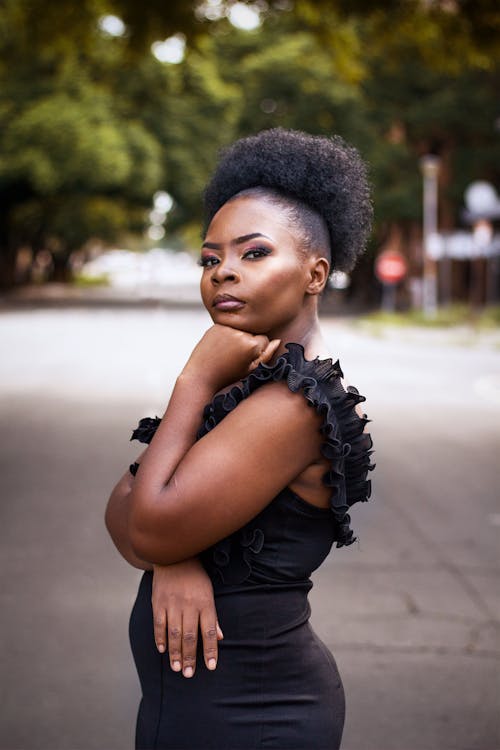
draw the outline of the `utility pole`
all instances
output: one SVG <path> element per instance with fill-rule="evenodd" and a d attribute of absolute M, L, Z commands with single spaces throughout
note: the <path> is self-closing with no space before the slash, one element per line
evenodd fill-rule
<path fill-rule="evenodd" d="M 430 247 L 437 232 L 438 218 L 438 178 L 441 159 L 437 155 L 427 154 L 421 158 L 420 163 L 423 179 L 423 291 L 422 298 L 424 315 L 431 317 L 437 313 L 437 262 L 431 256 Z"/>

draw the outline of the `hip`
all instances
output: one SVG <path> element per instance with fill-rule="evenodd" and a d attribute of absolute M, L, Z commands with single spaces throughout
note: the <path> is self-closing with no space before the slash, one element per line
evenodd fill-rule
<path fill-rule="evenodd" d="M 243 676 L 250 693 L 260 689 L 260 683 L 265 676 L 279 690 L 279 684 L 300 687 L 305 693 L 309 689 L 314 693 L 332 685 L 341 687 L 341 681 L 333 655 L 314 631 L 309 621 L 310 609 L 306 592 L 290 588 L 277 588 L 273 586 L 216 595 L 217 615 L 225 637 L 219 644 L 219 658 L 212 682 L 217 683 L 217 675 L 223 676 L 227 688 L 232 681 L 239 685 Z M 160 655 L 156 648 L 153 631 L 153 616 L 151 602 L 151 573 L 143 576 L 130 618 L 129 631 L 132 650 L 141 681 L 161 669 L 159 659 L 170 676 L 178 682 L 192 682 L 171 671 L 168 662 L 168 654 Z M 199 641 L 196 673 L 204 671 L 202 649 Z"/>
<path fill-rule="evenodd" d="M 193 677 L 188 679 L 170 669 L 167 655 L 160 655 L 154 644 L 150 589 L 147 576 L 141 584 L 130 622 L 131 644 L 142 687 L 143 696 L 138 724 L 138 747 L 177 748 L 213 748 L 217 750 L 243 748 L 305 748 L 305 739 L 312 750 L 339 748 L 345 712 L 345 702 L 342 682 L 333 656 L 311 627 L 297 593 L 281 591 L 278 595 L 280 607 L 279 618 L 270 606 L 269 592 L 251 591 L 217 597 L 216 604 L 225 636 L 220 645 L 217 669 L 211 672 L 205 668 L 200 643 L 197 658 L 198 666 Z M 288 616 L 290 627 L 283 627 Z"/>

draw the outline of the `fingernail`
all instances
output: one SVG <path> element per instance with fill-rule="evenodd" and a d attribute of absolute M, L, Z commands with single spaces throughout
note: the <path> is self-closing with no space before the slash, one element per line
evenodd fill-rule
<path fill-rule="evenodd" d="M 165 651 L 165 646 L 162 644 L 157 644 L 158 651 L 161 653 L 164 653 Z"/>
<path fill-rule="evenodd" d="M 193 673 L 193 668 L 189 666 L 184 671 L 184 673 L 183 673 L 186 678 L 188 678 L 192 677 Z"/>
<path fill-rule="evenodd" d="M 181 670 L 181 663 L 178 661 L 174 661 L 172 664 L 172 669 L 177 672 Z"/>
<path fill-rule="evenodd" d="M 216 666 L 216 662 L 215 658 L 210 658 L 208 662 L 208 666 L 209 670 L 215 670 Z"/>

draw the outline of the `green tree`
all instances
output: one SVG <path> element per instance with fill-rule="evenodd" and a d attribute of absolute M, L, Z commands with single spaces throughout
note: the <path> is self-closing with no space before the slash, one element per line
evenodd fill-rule
<path fill-rule="evenodd" d="M 184 61 L 178 65 L 161 64 L 150 55 L 144 57 L 138 65 L 133 61 L 121 73 L 116 89 L 126 91 L 125 112 L 130 116 L 140 110 L 142 121 L 161 146 L 164 177 L 162 185 L 174 198 L 174 207 L 169 217 L 169 228 L 173 230 L 193 223 L 199 225 L 201 220 L 201 195 L 208 176 L 213 168 L 218 151 L 234 138 L 241 97 L 240 89 L 222 78 L 216 56 L 212 50 L 212 40 L 208 38 L 196 47 L 188 49 Z"/>
<path fill-rule="evenodd" d="M 14 47 L 12 41 L 18 32 L 22 38 L 22 14 L 18 6 L 15 14 L 2 10 L 0 85 L 0 127 L 3 133 L 0 167 L 0 230 L 2 277 L 4 285 L 12 283 L 16 251 L 21 244 L 28 244 L 35 249 L 46 247 L 53 251 L 56 269 L 63 269 L 68 255 L 91 237 L 112 238 L 120 231 L 137 225 L 137 209 L 150 204 L 152 192 L 161 184 L 163 173 L 160 145 L 138 117 L 124 119 L 114 105 L 113 98 L 97 65 L 80 53 L 72 52 L 56 61 L 51 54 L 34 57 L 26 55 L 21 45 Z M 96 35 L 94 58 L 99 61 L 101 49 L 107 42 Z M 108 50 L 103 52 L 112 66 L 120 63 L 116 48 L 112 60 Z M 5 65 L 7 56 L 12 65 Z"/>
<path fill-rule="evenodd" d="M 465 186 L 476 179 L 488 179 L 494 183 L 500 182 L 500 144 L 496 98 L 499 81 L 499 69 L 492 57 L 486 66 L 482 57 L 473 55 L 442 61 L 434 44 L 442 41 L 440 28 L 422 12 L 411 17 L 418 25 L 412 27 L 406 16 L 394 20 L 400 34 L 383 32 L 377 18 L 341 18 L 331 9 L 326 33 L 303 30 L 296 15 L 270 17 L 258 34 L 222 34 L 218 38 L 216 54 L 225 77 L 232 83 L 245 82 L 237 135 L 242 135 L 278 125 L 324 134 L 338 132 L 356 145 L 370 164 L 375 206 L 375 233 L 368 260 L 373 257 L 376 248 L 396 232 L 415 259 L 420 255 L 417 246 L 421 223 L 421 191 L 420 156 L 429 152 L 442 156 L 441 185 L 441 225 L 449 229 L 460 222 Z M 365 261 L 355 273 L 354 286 L 365 283 L 372 272 Z M 452 41 L 446 40 L 446 49 L 452 47 Z"/>
<path fill-rule="evenodd" d="M 0 275 L 4 286 L 12 283 L 17 249 L 23 245 L 51 250 L 58 276 L 66 275 L 68 255 L 92 237 L 112 241 L 129 231 L 143 231 L 154 190 L 168 188 L 175 200 L 173 226 L 200 219 L 200 193 L 219 147 L 231 139 L 235 91 L 218 77 L 215 63 L 193 48 L 181 66 L 161 64 L 150 52 L 132 58 L 127 52 L 127 40 L 107 37 L 99 31 L 95 14 L 93 34 L 81 47 L 56 39 L 55 46 L 45 47 L 36 34 L 38 55 L 28 54 L 27 20 L 35 3 L 24 0 L 17 4 L 8 3 L 0 12 L 0 127 L 4 133 L 0 153 Z M 81 21 L 81 10 L 75 15 Z"/>
<path fill-rule="evenodd" d="M 39 0 L 5 0 L 0 9 L 0 126 L 4 135 L 0 151 L 0 255 L 8 272 L 17 248 L 23 244 L 55 247 L 61 259 L 91 236 L 113 239 L 128 230 L 142 230 L 153 190 L 160 186 L 174 195 L 175 207 L 168 219 L 171 230 L 201 223 L 200 194 L 220 148 L 239 136 L 277 125 L 326 134 L 337 131 L 358 146 L 371 165 L 374 185 L 378 243 L 394 224 L 410 235 L 419 221 L 421 193 L 418 158 L 430 149 L 443 155 L 444 214 L 449 224 L 459 217 L 463 186 L 474 178 L 498 179 L 498 135 L 494 93 L 498 88 L 498 62 L 492 51 L 499 31 L 499 10 L 487 0 L 447 2 L 338 0 L 268 2 L 261 28 L 253 32 L 236 31 L 225 17 L 210 22 L 199 2 L 167 3 L 162 0 L 94 0 L 47 2 Z M 160 64 L 149 52 L 149 42 L 179 31 L 188 37 L 187 55 L 180 65 Z M 102 15 L 112 12 L 124 19 L 128 30 L 124 37 L 105 37 L 97 26 Z M 220 14 L 230 3 L 220 2 Z"/>
<path fill-rule="evenodd" d="M 92 47 L 96 16 L 114 12 L 126 23 L 129 49 L 140 54 L 154 41 L 180 32 L 192 40 L 204 36 L 214 24 L 210 19 L 221 15 L 237 1 L 263 10 L 262 17 L 293 17 L 300 28 L 311 30 L 322 40 L 339 39 L 330 21 L 340 19 L 367 22 L 370 29 L 371 43 L 383 50 L 391 40 L 402 40 L 420 30 L 420 47 L 434 66 L 473 64 L 489 68 L 491 59 L 497 52 L 500 33 L 500 10 L 495 0 L 298 0 L 288 2 L 269 0 L 265 5 L 254 0 L 221 0 L 217 3 L 207 3 L 202 0 L 143 0 L 140 4 L 133 0 L 52 0 L 4 0 L 4 6 L 20 6 L 24 24 L 24 36 L 31 47 L 57 49 L 64 52 L 77 38 L 82 48 Z"/>

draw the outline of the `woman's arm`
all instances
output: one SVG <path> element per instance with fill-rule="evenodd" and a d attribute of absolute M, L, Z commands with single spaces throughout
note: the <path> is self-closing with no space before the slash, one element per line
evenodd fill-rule
<path fill-rule="evenodd" d="M 129 496 L 134 480 L 133 476 L 128 470 L 121 478 L 111 493 L 106 509 L 105 520 L 108 531 L 119 552 L 130 565 L 143 570 L 154 570 L 152 604 L 155 642 L 160 653 L 164 653 L 168 647 L 170 666 L 175 671 L 182 671 L 185 677 L 192 677 L 196 668 L 197 643 L 199 630 L 201 633 L 205 666 L 211 670 L 216 668 L 218 656 L 218 642 L 223 636 L 217 618 L 212 583 L 201 562 L 195 557 L 176 564 L 165 566 L 153 565 L 142 560 L 133 552 L 128 535 Z M 142 461 L 145 451 L 138 457 L 138 462 Z"/>
<path fill-rule="evenodd" d="M 265 337 L 255 337 L 240 331 L 216 325 L 208 331 L 195 349 L 176 384 L 165 415 L 140 465 L 130 496 L 130 540 L 133 551 L 139 558 L 165 564 L 169 564 L 191 557 L 242 526 L 261 511 L 274 496 L 318 456 L 321 441 L 319 416 L 281 382 L 269 384 L 243 401 L 213 430 L 195 443 L 195 435 L 201 421 L 203 407 L 220 388 L 244 376 L 261 357 L 270 357 Z M 272 352 L 279 342 L 273 342 Z"/>
<path fill-rule="evenodd" d="M 127 562 L 134 567 L 145 570 L 152 570 L 152 564 L 140 559 L 133 550 L 130 541 L 128 530 L 129 521 L 130 493 L 133 485 L 134 479 L 133 475 L 127 470 L 120 479 L 113 489 L 107 504 L 105 515 L 105 522 L 108 532 L 118 551 Z M 146 452 L 145 450 L 138 459 L 139 462 Z"/>

